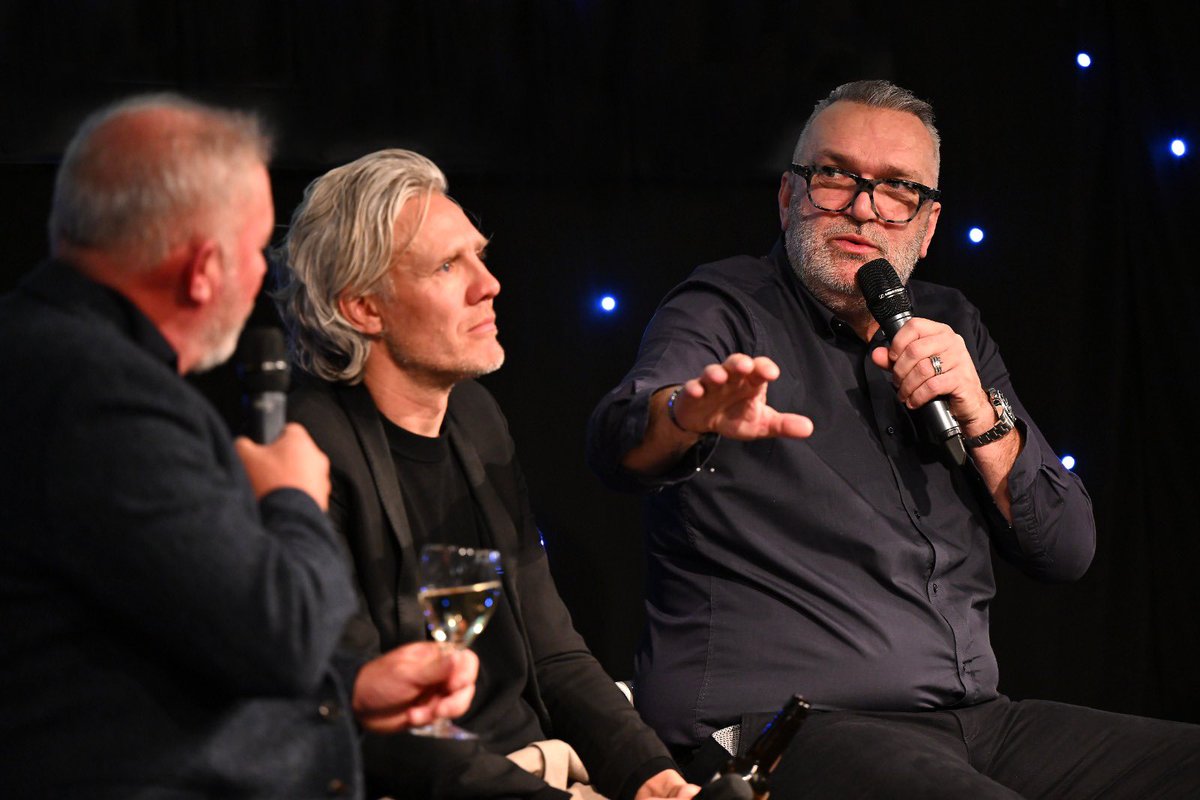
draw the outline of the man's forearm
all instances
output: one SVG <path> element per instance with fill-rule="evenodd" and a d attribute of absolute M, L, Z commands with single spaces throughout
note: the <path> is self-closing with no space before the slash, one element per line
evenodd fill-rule
<path fill-rule="evenodd" d="M 648 404 L 645 433 L 642 442 L 622 456 L 621 464 L 625 469 L 647 477 L 659 475 L 669 470 L 700 440 L 701 434 L 687 432 L 671 421 L 667 413 L 667 400 L 678 386 L 668 386 L 658 390 L 652 395 Z"/>

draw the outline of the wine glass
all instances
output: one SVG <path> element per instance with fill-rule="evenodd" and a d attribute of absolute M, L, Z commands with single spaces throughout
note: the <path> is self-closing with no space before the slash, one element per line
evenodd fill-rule
<path fill-rule="evenodd" d="M 423 607 L 427 626 L 433 639 L 447 651 L 469 647 L 475 638 L 484 628 L 494 612 L 500 596 L 502 571 L 500 553 L 495 550 L 429 543 L 421 549 L 418 571 L 419 582 L 418 597 Z M 471 739 L 477 736 L 443 718 L 425 726 L 411 729 L 410 733 L 439 738 Z"/>

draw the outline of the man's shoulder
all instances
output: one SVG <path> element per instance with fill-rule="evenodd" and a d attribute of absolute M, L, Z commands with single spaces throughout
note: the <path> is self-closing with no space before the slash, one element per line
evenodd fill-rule
<path fill-rule="evenodd" d="M 344 400 L 344 395 L 349 392 L 366 390 L 362 387 L 332 383 L 298 372 L 288 395 L 288 418 L 304 426 L 322 450 L 332 457 L 335 453 L 347 448 L 356 449 L 358 445 L 351 414 Z"/>
<path fill-rule="evenodd" d="M 7 374 L 24 376 L 31 386 L 57 391 L 75 391 L 70 388 L 97 385 L 114 392 L 128 386 L 168 388 L 187 385 L 168 366 L 155 358 L 104 315 L 88 313 L 87 309 L 71 308 L 45 302 L 18 289 L 0 300 L 0 369 Z"/>
<path fill-rule="evenodd" d="M 978 310 L 959 289 L 945 285 L 914 279 L 907 284 L 913 303 L 913 311 L 915 315 L 952 323 L 954 321 L 970 318 L 978 318 L 979 314 Z"/>
<path fill-rule="evenodd" d="M 319 379 L 302 372 L 296 371 L 293 375 L 293 381 L 288 393 L 289 412 L 294 412 L 300 409 L 317 409 L 333 407 L 337 405 L 336 393 L 336 384 Z"/>
<path fill-rule="evenodd" d="M 468 443 L 483 456 L 505 459 L 511 458 L 514 449 L 507 419 L 503 413 L 498 402 L 489 390 L 475 380 L 464 380 L 455 385 L 451 393 L 448 408 L 448 419 L 458 433 L 460 443 Z"/>
<path fill-rule="evenodd" d="M 777 285 L 779 281 L 780 269 L 771 256 L 738 255 L 715 261 L 702 264 L 694 269 L 685 282 L 703 283 L 726 289 L 733 289 L 751 293 L 766 286 Z"/>

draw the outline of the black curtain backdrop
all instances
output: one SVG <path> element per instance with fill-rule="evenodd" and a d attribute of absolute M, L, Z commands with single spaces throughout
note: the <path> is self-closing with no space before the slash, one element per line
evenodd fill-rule
<path fill-rule="evenodd" d="M 55 164 L 69 135 L 87 110 L 130 93 L 167 90 L 264 112 L 278 131 L 278 155 L 272 169 L 281 232 L 308 181 L 333 166 L 385 145 L 417 148 L 445 168 L 454 194 L 493 239 L 490 261 L 504 287 L 496 305 L 509 363 L 486 381 L 509 415 L 556 577 L 581 631 L 612 675 L 627 678 L 643 615 L 640 502 L 603 489 L 582 462 L 584 424 L 595 401 L 623 375 L 658 299 L 697 264 L 742 252 L 765 253 L 778 233 L 774 195 L 798 131 L 814 102 L 838 83 L 862 77 L 890 78 L 934 103 L 943 137 L 944 212 L 922 277 L 960 287 L 981 308 L 1025 403 L 1055 446 L 1074 455 L 1095 504 L 1100 546 L 1090 574 L 1074 585 L 1039 586 L 998 562 L 993 634 L 1006 693 L 1200 722 L 1198 528 L 1194 515 L 1197 317 L 1194 296 L 1200 183 L 1195 30 L 1184 3 L 956 3 L 937 10 L 925 3 L 685 2 L 344 2 L 339 0 L 38 2 L 0 2 L 0 239 L 5 246 L 0 289 L 10 288 L 46 251 L 44 226 Z M 196 381 L 235 422 L 240 398 L 228 369 Z M 1190 137 L 1193 153 L 1176 160 L 1165 149 L 1172 136 Z M 617 313 L 603 316 L 594 305 L 602 290 L 619 298 Z M 6 375 L 2 391 L 19 392 L 27 376 Z M 1096 60 L 1086 72 L 1073 63 L 1080 48 Z M 965 237 L 973 224 L 987 231 L 979 247 Z M 270 323 L 273 311 L 265 301 L 256 313 Z"/>

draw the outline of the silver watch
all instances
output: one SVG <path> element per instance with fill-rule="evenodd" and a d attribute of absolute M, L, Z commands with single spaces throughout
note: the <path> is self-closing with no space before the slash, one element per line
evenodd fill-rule
<path fill-rule="evenodd" d="M 1011 405 L 1005 396 L 996 388 L 989 388 L 986 392 L 996 414 L 997 421 L 994 427 L 979 435 L 965 439 L 966 446 L 970 448 L 976 448 L 996 441 L 1004 437 L 1015 428 L 1016 420 Z"/>

